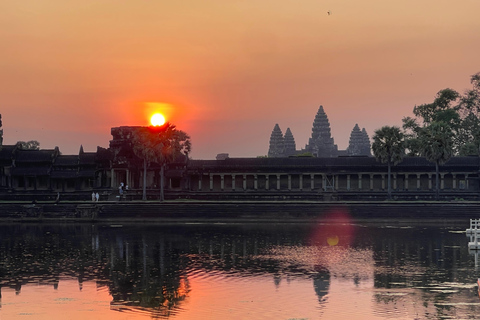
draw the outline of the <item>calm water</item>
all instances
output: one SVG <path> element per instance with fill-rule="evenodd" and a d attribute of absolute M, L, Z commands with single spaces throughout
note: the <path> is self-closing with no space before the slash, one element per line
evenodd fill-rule
<path fill-rule="evenodd" d="M 480 319 L 480 302 L 476 283 L 479 272 L 475 265 L 475 256 L 468 251 L 465 230 L 469 225 L 448 222 L 410 223 L 375 223 L 356 222 L 343 215 L 338 223 L 286 224 L 218 224 L 150 225 L 22 224 L 0 225 L 0 264 L 1 294 L 0 319 L 287 319 Z"/>

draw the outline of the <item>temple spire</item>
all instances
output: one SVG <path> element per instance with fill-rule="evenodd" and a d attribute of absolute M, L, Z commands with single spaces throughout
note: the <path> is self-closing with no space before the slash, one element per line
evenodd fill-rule
<path fill-rule="evenodd" d="M 309 152 L 318 157 L 334 157 L 338 156 L 338 147 L 334 144 L 334 140 L 331 136 L 330 124 L 327 116 L 322 105 L 321 105 L 315 117 L 312 128 L 312 134 L 306 147 L 306 151 Z"/>
<path fill-rule="evenodd" d="M 273 129 L 271 134 L 269 146 L 268 157 L 281 157 L 283 156 L 284 146 L 284 139 L 283 134 L 278 124 L 275 124 L 274 129 Z"/>
<path fill-rule="evenodd" d="M 347 154 L 353 156 L 371 156 L 370 147 L 370 142 L 368 136 L 365 129 L 361 130 L 356 123 L 353 129 L 350 136 L 349 145 L 347 149 Z"/>
<path fill-rule="evenodd" d="M 294 138 L 290 128 L 287 128 L 287 129 L 284 136 L 284 156 L 288 157 L 289 156 L 294 155 L 296 152 L 296 146 Z"/>

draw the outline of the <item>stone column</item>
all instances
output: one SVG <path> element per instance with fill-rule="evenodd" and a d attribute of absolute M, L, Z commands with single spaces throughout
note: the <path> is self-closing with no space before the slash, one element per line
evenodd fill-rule
<path fill-rule="evenodd" d="M 243 176 L 243 190 L 246 191 L 247 187 L 247 176 L 245 173 Z"/>
<path fill-rule="evenodd" d="M 350 178 L 350 174 L 348 174 L 347 177 L 347 189 L 349 192 L 350 189 L 350 185 L 351 187 L 350 183 L 351 184 Z"/>
<path fill-rule="evenodd" d="M 429 190 L 432 190 L 432 175 L 430 172 L 428 175 L 428 183 L 429 181 L 428 186 Z"/>
<path fill-rule="evenodd" d="M 277 190 L 280 190 L 280 174 L 275 175 L 277 176 Z"/>
<path fill-rule="evenodd" d="M 334 175 L 334 183 L 333 190 L 336 191 L 338 190 L 339 186 L 339 175 L 337 174 L 338 175 Z"/>
<path fill-rule="evenodd" d="M 385 174 L 383 174 L 381 175 L 382 181 L 381 186 L 382 190 L 385 190 Z"/>
<path fill-rule="evenodd" d="M 444 184 L 444 178 L 445 174 L 443 173 L 440 174 L 441 179 L 440 184 L 440 189 L 443 190 L 445 185 Z"/>
<path fill-rule="evenodd" d="M 234 174 L 230 175 L 232 176 L 232 191 L 235 191 L 236 181 L 236 175 Z"/>
<path fill-rule="evenodd" d="M 291 191 L 291 176 L 292 175 L 288 174 L 288 190 Z"/>
<path fill-rule="evenodd" d="M 198 180 L 198 190 L 201 191 L 202 191 L 202 175 L 199 175 Z"/>
<path fill-rule="evenodd" d="M 362 174 L 360 174 L 362 173 L 358 174 L 358 190 L 362 190 Z"/>
<path fill-rule="evenodd" d="M 404 186 L 405 190 L 409 191 L 408 190 L 408 173 L 406 173 L 405 176 L 405 188 Z"/>
<path fill-rule="evenodd" d="M 256 174 L 254 174 L 254 190 L 258 190 L 258 175 Z"/>
<path fill-rule="evenodd" d="M 113 168 L 111 170 L 111 186 L 112 188 L 116 188 L 116 185 L 115 172 Z M 143 174 L 143 169 L 142 171 L 142 176 Z M 142 180 L 142 185 L 143 183 L 143 178 Z"/>
<path fill-rule="evenodd" d="M 314 188 L 314 174 L 310 174 L 310 176 L 311 182 L 310 180 L 311 184 L 311 189 L 313 192 Z"/>
<path fill-rule="evenodd" d="M 129 189 L 131 185 L 132 186 L 130 179 L 130 170 L 128 169 L 126 169 L 126 182 L 125 182 L 129 187 Z"/>
<path fill-rule="evenodd" d="M 221 191 L 224 191 L 224 174 L 219 175 L 221 176 Z"/>
<path fill-rule="evenodd" d="M 210 185 L 210 191 L 213 191 L 213 174 L 211 174 L 209 175 Z"/>
<path fill-rule="evenodd" d="M 454 191 L 457 187 L 456 174 L 452 174 L 452 188 Z"/>
<path fill-rule="evenodd" d="M 417 174 L 417 190 L 420 190 L 421 182 L 420 178 L 420 174 Z"/>
<path fill-rule="evenodd" d="M 268 189 L 269 191 L 269 175 L 268 173 L 265 177 L 266 183 L 265 187 L 267 191 Z"/>
<path fill-rule="evenodd" d="M 469 188 L 469 182 L 468 178 L 469 174 L 465 174 L 465 186 L 467 191 Z"/>
<path fill-rule="evenodd" d="M 372 174 L 370 174 L 370 190 L 373 191 L 374 187 L 374 175 Z"/>
<path fill-rule="evenodd" d="M 303 189 L 303 174 L 302 172 L 299 176 L 299 190 L 302 191 Z"/>
<path fill-rule="evenodd" d="M 397 174 L 393 174 L 393 190 L 397 190 Z"/>

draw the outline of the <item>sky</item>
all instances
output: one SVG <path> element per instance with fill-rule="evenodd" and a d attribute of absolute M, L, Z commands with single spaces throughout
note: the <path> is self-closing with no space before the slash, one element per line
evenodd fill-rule
<path fill-rule="evenodd" d="M 31 140 L 39 140 L 42 150 L 58 146 L 63 154 L 77 154 L 81 144 L 85 151 L 95 152 L 97 146 L 108 148 L 112 127 L 148 125 L 150 116 L 154 111 L 162 112 L 170 122 L 191 136 L 193 159 L 214 159 L 218 153 L 227 153 L 232 157 L 253 157 L 267 155 L 271 133 L 277 122 L 283 132 L 290 127 L 298 149 L 304 148 L 312 132 L 313 119 L 322 104 L 330 122 L 332 135 L 339 149 L 346 149 L 352 128 L 357 124 L 372 136 L 375 130 L 385 125 L 401 125 L 401 118 L 412 115 L 414 105 L 432 102 L 437 92 L 445 88 L 452 88 L 462 93 L 471 88 L 470 76 L 480 71 L 480 35 L 480 0 L 445 1 L 441 0 L 309 0 L 175 1 L 147 0 L 24 0 L 20 1 L 0 1 L 0 102 L 5 144 Z"/>

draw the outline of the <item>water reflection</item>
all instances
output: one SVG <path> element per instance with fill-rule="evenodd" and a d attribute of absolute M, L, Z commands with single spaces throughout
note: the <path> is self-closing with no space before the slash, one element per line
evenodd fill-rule
<path fill-rule="evenodd" d="M 480 310 L 476 286 L 478 257 L 473 258 L 468 250 L 463 226 L 450 226 L 378 225 L 356 224 L 349 220 L 340 224 L 320 223 L 313 225 L 180 225 L 158 226 L 130 225 L 66 225 L 22 224 L 0 225 L 0 288 L 1 314 L 5 315 L 17 306 L 15 296 L 28 295 L 28 303 L 17 308 L 32 308 L 34 319 L 42 319 L 35 295 L 24 292 L 23 288 L 42 288 L 42 298 L 58 299 L 58 292 L 75 283 L 78 294 L 71 295 L 78 298 L 62 297 L 62 303 L 70 303 L 72 313 L 81 308 L 75 301 L 89 298 L 93 282 L 101 300 L 107 299 L 111 314 L 144 317 L 185 319 L 220 318 L 240 319 L 253 315 L 257 318 L 292 318 L 381 319 L 385 318 L 430 319 L 468 318 Z M 101 303 L 89 310 L 94 313 L 100 312 Z M 53 318 L 47 312 L 43 319 Z"/>

